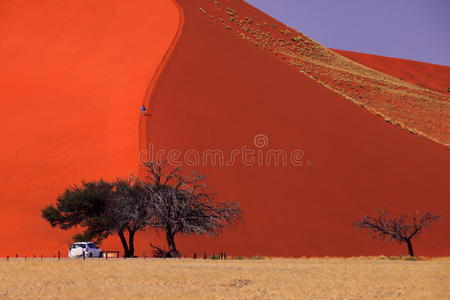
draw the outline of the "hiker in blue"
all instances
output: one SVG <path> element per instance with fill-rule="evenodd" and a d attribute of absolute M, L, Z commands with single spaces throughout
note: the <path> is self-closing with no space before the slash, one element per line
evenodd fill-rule
<path fill-rule="evenodd" d="M 141 106 L 142 115 L 146 115 L 145 114 L 146 109 L 144 105 Z"/>

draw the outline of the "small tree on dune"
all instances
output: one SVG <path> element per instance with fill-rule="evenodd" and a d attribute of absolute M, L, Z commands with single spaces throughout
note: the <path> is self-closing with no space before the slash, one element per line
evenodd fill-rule
<path fill-rule="evenodd" d="M 431 223 L 440 219 L 439 216 L 426 212 L 422 215 L 418 212 L 411 218 L 405 215 L 395 218 L 389 218 L 388 210 L 378 210 L 378 214 L 374 217 L 367 215 L 362 218 L 355 221 L 353 225 L 359 229 L 369 229 L 371 232 L 374 239 L 378 237 L 382 238 L 389 237 L 391 241 L 397 241 L 399 244 L 406 243 L 408 247 L 408 252 L 411 257 L 415 255 L 414 254 L 412 243 L 412 239 L 422 233 L 426 227 L 430 230 Z"/>
<path fill-rule="evenodd" d="M 215 194 L 207 192 L 207 186 L 205 177 L 194 174 L 188 177 L 181 175 L 179 168 L 175 168 L 168 173 L 164 171 L 166 164 L 152 162 L 145 165 L 147 166 L 150 176 L 150 181 L 146 186 L 152 196 L 151 206 L 151 217 L 149 223 L 151 227 L 163 230 L 165 234 L 168 248 L 168 252 L 163 255 L 167 257 L 179 257 L 179 253 L 176 247 L 175 240 L 175 235 L 179 233 L 187 236 L 192 234 L 216 236 L 226 229 L 240 221 L 243 213 L 236 202 L 221 202 L 215 203 Z M 162 253 L 162 249 L 152 246 L 158 250 L 156 251 Z"/>

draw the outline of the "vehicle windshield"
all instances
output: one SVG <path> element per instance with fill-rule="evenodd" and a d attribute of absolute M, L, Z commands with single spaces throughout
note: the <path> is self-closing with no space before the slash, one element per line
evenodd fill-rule
<path fill-rule="evenodd" d="M 79 247 L 83 248 L 86 248 L 86 245 L 84 244 L 74 244 L 73 246 L 74 250 L 76 248 L 81 248 Z"/>
<path fill-rule="evenodd" d="M 89 248 L 93 248 L 96 249 L 99 248 L 93 243 L 89 243 L 87 244 Z"/>

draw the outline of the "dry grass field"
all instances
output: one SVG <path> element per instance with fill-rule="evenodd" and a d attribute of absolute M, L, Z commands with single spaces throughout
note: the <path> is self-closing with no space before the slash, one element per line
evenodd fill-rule
<path fill-rule="evenodd" d="M 359 258 L 334 258 L 306 259 L 227 260 L 202 260 L 182 259 L 178 260 L 146 259 L 111 259 L 107 260 L 93 259 L 82 260 L 72 259 L 36 259 L 0 260 L 0 299 L 169 299 L 358 299 L 450 299 L 450 258 L 420 261 Z"/>

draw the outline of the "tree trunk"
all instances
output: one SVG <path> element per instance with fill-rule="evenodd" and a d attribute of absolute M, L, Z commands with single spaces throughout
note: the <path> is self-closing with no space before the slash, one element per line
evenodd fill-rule
<path fill-rule="evenodd" d="M 174 235 L 176 234 L 172 234 L 170 229 L 166 229 L 166 238 L 168 246 L 168 254 L 169 254 L 171 258 L 175 258 L 179 257 L 179 253 L 176 248 L 174 240 Z"/>
<path fill-rule="evenodd" d="M 135 232 L 137 231 L 133 231 L 129 229 L 128 228 L 129 236 L 129 241 L 128 246 L 129 244 L 129 257 L 134 257 L 134 240 Z"/>
<path fill-rule="evenodd" d="M 130 257 L 130 252 L 127 243 L 127 241 L 124 234 L 123 229 L 118 231 L 118 234 L 122 243 L 124 250 L 124 257 Z"/>
<path fill-rule="evenodd" d="M 409 239 L 407 240 L 406 241 L 406 242 L 408 246 L 408 251 L 410 256 L 413 257 L 414 257 L 414 254 L 412 244 L 410 239 Z"/>

